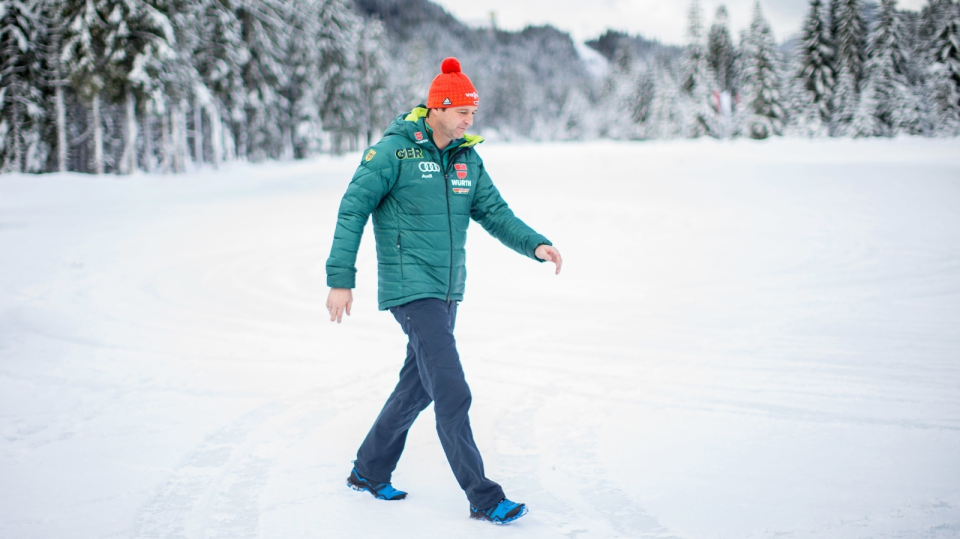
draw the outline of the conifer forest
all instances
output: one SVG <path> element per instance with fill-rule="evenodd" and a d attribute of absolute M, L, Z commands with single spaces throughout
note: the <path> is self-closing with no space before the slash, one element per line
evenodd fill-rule
<path fill-rule="evenodd" d="M 686 44 L 679 48 L 612 31 L 582 45 L 552 26 L 530 27 L 518 32 L 466 26 L 427 0 L 0 0 L 0 172 L 176 173 L 233 160 L 287 160 L 356 150 L 375 142 L 392 117 L 422 102 L 443 57 L 457 56 L 481 94 L 481 110 L 474 131 L 501 140 L 554 140 L 767 137 L 891 137 L 901 135 L 948 137 L 960 135 L 960 1 L 930 0 L 920 11 L 898 10 L 896 0 L 810 0 L 801 28 L 778 43 L 757 1 L 749 28 L 734 37 L 723 5 L 708 19 L 697 0 L 690 3 Z"/>

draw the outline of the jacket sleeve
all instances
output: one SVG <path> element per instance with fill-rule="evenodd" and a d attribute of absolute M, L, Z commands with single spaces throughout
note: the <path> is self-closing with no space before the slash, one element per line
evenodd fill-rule
<path fill-rule="evenodd" d="M 370 215 L 392 188 L 396 181 L 397 171 L 394 163 L 385 152 L 376 146 L 363 155 L 369 155 L 370 151 L 376 152 L 369 161 L 365 158 L 356 171 L 341 201 L 330 255 L 326 263 L 327 285 L 332 288 L 354 288 L 356 271 L 355 264 L 363 230 Z"/>
<path fill-rule="evenodd" d="M 547 238 L 539 234 L 514 215 L 512 211 L 503 199 L 481 163 L 476 195 L 471 208 L 471 217 L 481 225 L 485 230 L 504 244 L 514 250 L 535 260 L 543 262 L 534 255 L 537 247 L 542 244 L 553 245 Z"/>

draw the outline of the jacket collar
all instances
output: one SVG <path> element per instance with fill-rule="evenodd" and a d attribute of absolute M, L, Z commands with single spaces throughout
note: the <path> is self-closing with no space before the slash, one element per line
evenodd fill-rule
<path fill-rule="evenodd" d="M 385 134 L 402 134 L 411 140 L 415 140 L 414 132 L 419 131 L 426 131 L 432 135 L 432 131 L 425 121 L 428 109 L 422 104 L 413 109 L 402 118 L 398 117 L 388 129 Z M 482 136 L 476 135 L 464 134 L 463 138 L 452 141 L 446 149 L 455 148 L 472 147 L 484 141 Z"/>

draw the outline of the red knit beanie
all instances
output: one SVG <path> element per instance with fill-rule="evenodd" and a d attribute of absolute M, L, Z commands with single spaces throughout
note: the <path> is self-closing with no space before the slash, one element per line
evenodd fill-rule
<path fill-rule="evenodd" d="M 441 67 L 442 73 L 436 76 L 430 87 L 427 102 L 427 108 L 443 108 L 459 106 L 479 106 L 479 97 L 475 88 L 467 76 L 462 73 L 459 61 L 455 58 L 450 57 L 443 60 Z"/>

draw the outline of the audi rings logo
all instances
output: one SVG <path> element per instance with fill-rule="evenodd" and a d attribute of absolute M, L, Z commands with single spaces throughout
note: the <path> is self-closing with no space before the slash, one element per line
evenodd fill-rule
<path fill-rule="evenodd" d="M 425 173 L 430 172 L 440 172 L 441 170 L 438 164 L 433 162 L 420 162 L 419 167 L 420 171 Z"/>

